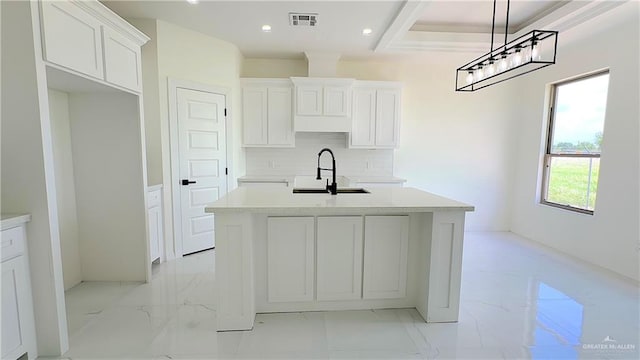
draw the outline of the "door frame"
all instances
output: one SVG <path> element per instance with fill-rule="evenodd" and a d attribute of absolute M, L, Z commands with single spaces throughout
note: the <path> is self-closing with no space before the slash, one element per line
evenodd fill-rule
<path fill-rule="evenodd" d="M 169 130 L 170 161 L 171 183 L 169 187 L 171 193 L 173 234 L 173 249 L 175 257 L 178 258 L 183 256 L 182 229 L 182 217 L 180 193 L 179 175 L 179 164 L 178 127 L 177 88 L 211 93 L 225 96 L 225 107 L 227 111 L 225 118 L 226 154 L 226 165 L 228 172 L 226 177 L 227 187 L 227 192 L 229 192 L 231 183 L 228 179 L 233 179 L 232 152 L 233 148 L 232 143 L 232 112 L 230 108 L 232 92 L 230 88 L 206 84 L 185 80 L 168 78 L 168 86 Z"/>

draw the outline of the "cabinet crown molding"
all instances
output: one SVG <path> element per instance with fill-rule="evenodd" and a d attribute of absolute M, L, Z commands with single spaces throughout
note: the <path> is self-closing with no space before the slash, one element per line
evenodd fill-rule
<path fill-rule="evenodd" d="M 112 30 L 116 31 L 140 46 L 146 44 L 151 38 L 130 24 L 111 10 L 96 0 L 68 0 L 73 4 L 81 8 L 98 19 L 105 24 L 109 26 Z"/>

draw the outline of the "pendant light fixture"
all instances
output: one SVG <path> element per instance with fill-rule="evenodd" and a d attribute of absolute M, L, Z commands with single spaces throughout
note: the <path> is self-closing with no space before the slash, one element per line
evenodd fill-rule
<path fill-rule="evenodd" d="M 558 31 L 542 30 L 533 30 L 507 43 L 509 16 L 510 0 L 507 0 L 507 5 L 504 44 L 494 49 L 495 20 L 496 10 L 496 0 L 493 1 L 493 17 L 491 35 L 491 43 L 490 52 L 462 66 L 456 70 L 456 91 L 475 91 L 528 73 L 554 64 L 556 60 L 557 40 Z"/>

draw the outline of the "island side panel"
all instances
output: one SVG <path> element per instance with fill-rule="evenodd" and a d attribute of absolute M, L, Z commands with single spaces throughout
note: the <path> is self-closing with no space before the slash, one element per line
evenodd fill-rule
<path fill-rule="evenodd" d="M 420 311 L 427 322 L 458 322 L 459 313 L 462 261 L 465 211 L 447 211 L 445 212 L 434 212 L 433 216 L 431 237 L 428 291 L 427 296 L 427 311 L 426 315 Z"/>
<path fill-rule="evenodd" d="M 215 220 L 216 253 L 215 266 L 216 281 L 218 285 L 217 294 L 217 331 L 248 330 L 253 329 L 256 311 L 255 306 L 253 260 L 253 219 L 250 213 L 215 213 Z"/>

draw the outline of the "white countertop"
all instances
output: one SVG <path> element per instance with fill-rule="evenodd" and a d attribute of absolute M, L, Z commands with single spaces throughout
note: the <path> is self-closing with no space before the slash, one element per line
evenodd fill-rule
<path fill-rule="evenodd" d="M 238 179 L 239 182 L 282 182 L 293 183 L 295 176 L 293 175 L 246 175 L 239 178 Z"/>
<path fill-rule="evenodd" d="M 280 188 L 240 187 L 230 192 L 225 196 L 205 208 L 206 213 L 235 212 L 243 211 L 254 212 L 267 212 L 271 213 L 284 212 L 288 213 L 309 210 L 326 213 L 361 211 L 410 212 L 427 212 L 453 210 L 473 211 L 474 207 L 470 205 L 413 188 L 369 188 L 370 194 L 293 194 L 291 188 Z"/>
<path fill-rule="evenodd" d="M 18 226 L 31 220 L 31 214 L 4 214 L 4 213 L 0 215 L 0 226 L 1 230 L 3 230 L 14 227 Z"/>

